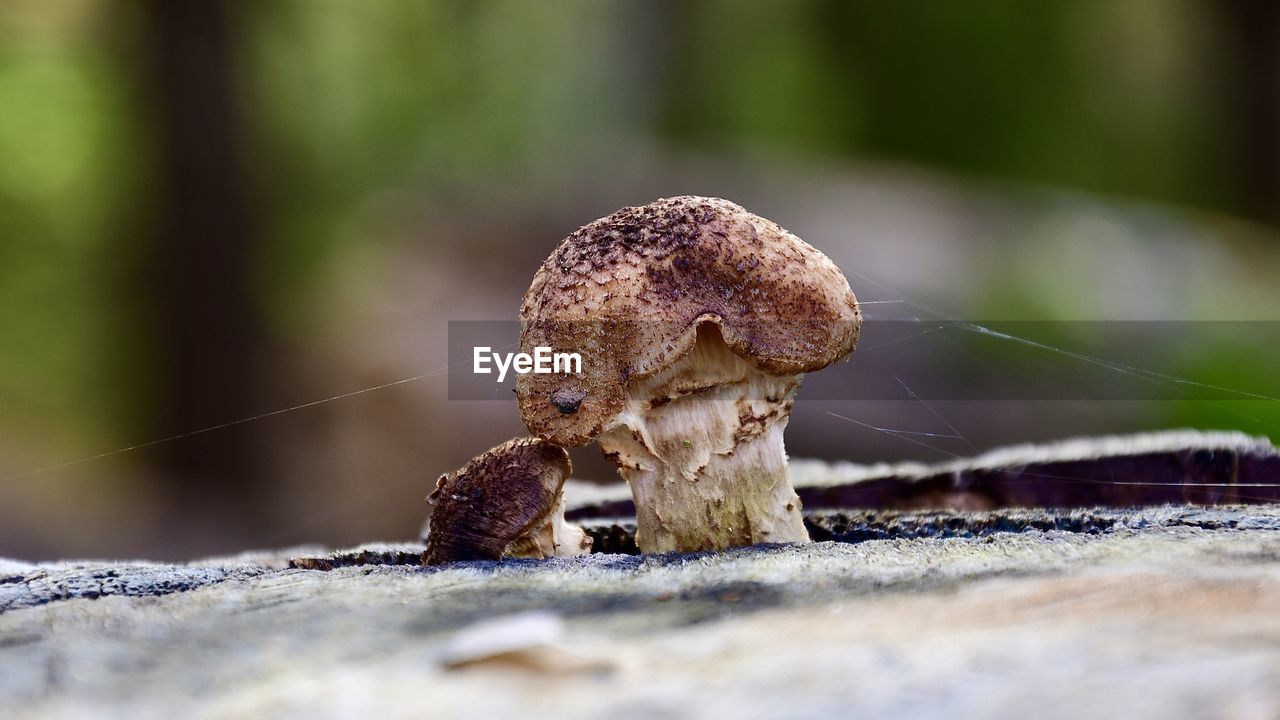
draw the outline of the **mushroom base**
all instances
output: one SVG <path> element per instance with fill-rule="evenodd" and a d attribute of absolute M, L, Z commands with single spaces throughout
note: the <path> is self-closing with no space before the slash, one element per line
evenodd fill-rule
<path fill-rule="evenodd" d="M 641 552 L 699 551 L 766 543 L 809 542 L 799 500 L 789 477 L 783 438 L 799 376 L 768 376 L 728 350 L 717 333 L 700 333 L 695 349 L 667 374 L 641 381 L 633 389 L 631 406 L 620 417 L 620 422 L 597 439 L 606 456 L 616 462 L 632 490 L 637 514 L 636 542 Z"/>
<path fill-rule="evenodd" d="M 552 557 L 572 557 L 590 554 L 593 541 L 581 527 L 566 522 L 564 518 L 564 498 L 562 493 L 548 520 L 514 541 L 503 551 L 502 558 L 525 558 L 542 559 Z"/>

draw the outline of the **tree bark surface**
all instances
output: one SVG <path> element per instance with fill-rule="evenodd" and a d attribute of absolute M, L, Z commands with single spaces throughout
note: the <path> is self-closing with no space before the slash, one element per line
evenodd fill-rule
<path fill-rule="evenodd" d="M 864 716 L 1041 717 L 1280 717 L 1280 505 L 1262 505 L 1079 510 L 885 511 L 855 516 L 879 530 L 801 545 L 758 546 L 715 553 L 650 555 L 600 554 L 571 559 L 460 563 L 427 569 L 411 564 L 421 544 L 375 545 L 344 552 L 300 548 L 179 564 L 91 561 L 33 564 L 0 560 L 0 701 L 7 717 L 321 717 L 378 716 L 595 718 Z"/>

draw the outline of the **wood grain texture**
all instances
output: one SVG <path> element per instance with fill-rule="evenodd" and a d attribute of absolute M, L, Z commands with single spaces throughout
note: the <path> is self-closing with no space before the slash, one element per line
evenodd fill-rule
<path fill-rule="evenodd" d="M 409 564 L 421 544 L 375 545 L 339 553 L 301 548 L 180 564 L 86 561 L 40 564 L 0 561 L 0 703 L 6 717 L 336 717 L 367 716 L 620 718 L 886 716 L 909 717 L 1277 717 L 1280 706 L 1280 505 L 1208 507 L 1170 506 L 1129 510 L 846 513 L 845 537 L 801 546 L 763 546 L 712 553 L 643 556 L 601 553 L 582 558 L 458 563 L 429 569 Z"/>

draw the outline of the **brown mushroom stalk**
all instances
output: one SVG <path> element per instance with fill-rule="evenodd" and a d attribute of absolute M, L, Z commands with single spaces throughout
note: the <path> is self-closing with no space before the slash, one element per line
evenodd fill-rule
<path fill-rule="evenodd" d="M 559 445 L 574 446 L 597 440 L 631 486 L 637 511 L 637 544 L 643 552 L 708 550 L 767 542 L 803 542 L 809 539 L 787 469 L 783 435 L 801 376 L 849 356 L 856 342 L 862 316 L 844 275 L 827 257 L 782 228 L 723 199 L 680 196 L 621 211 L 579 229 L 560 244 L 537 273 L 522 306 L 522 352 L 541 346 L 582 355 L 583 372 L 518 376 L 517 393 L 524 421 L 533 433 Z"/>
<path fill-rule="evenodd" d="M 573 556 L 589 553 L 592 541 L 581 529 L 567 523 L 564 518 L 563 484 L 573 470 L 569 457 L 563 448 L 535 438 L 519 438 L 507 442 L 473 459 L 459 470 L 441 476 L 428 499 L 432 509 L 427 530 L 423 564 L 430 565 L 466 560 L 494 560 L 506 557 L 530 557 Z"/>

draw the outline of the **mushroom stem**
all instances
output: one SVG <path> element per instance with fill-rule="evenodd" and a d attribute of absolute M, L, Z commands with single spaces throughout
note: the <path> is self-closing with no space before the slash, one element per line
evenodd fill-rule
<path fill-rule="evenodd" d="M 661 374 L 635 381 L 629 393 L 628 406 L 615 425 L 598 438 L 602 451 L 618 464 L 634 495 L 637 517 L 636 543 L 642 552 L 699 551 L 762 543 L 809 542 L 799 499 L 792 486 L 787 467 L 783 437 L 795 393 L 801 381 L 798 375 L 769 376 L 729 350 L 712 324 L 699 327 L 697 342 L 689 353 Z"/>

